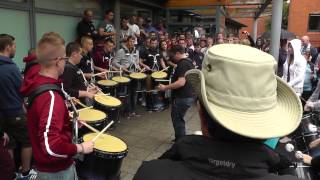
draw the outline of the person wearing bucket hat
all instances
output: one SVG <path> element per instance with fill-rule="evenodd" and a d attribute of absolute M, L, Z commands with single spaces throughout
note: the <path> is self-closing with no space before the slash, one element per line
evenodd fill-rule
<path fill-rule="evenodd" d="M 135 175 L 134 180 L 156 180 L 164 179 L 168 180 L 175 179 L 192 180 L 190 179 L 203 180 L 215 179 L 224 180 L 286 180 L 299 178 L 289 175 L 280 176 L 270 173 L 270 170 L 280 164 L 281 156 L 263 143 L 266 139 L 284 136 L 294 131 L 299 125 L 302 115 L 302 105 L 294 90 L 273 73 L 277 62 L 272 56 L 257 49 L 247 46 L 235 44 L 222 44 L 211 47 L 205 57 L 202 66 L 202 70 L 193 69 L 186 72 L 186 81 L 190 83 L 198 97 L 198 108 L 201 125 L 203 135 L 189 135 L 182 138 L 158 159 L 143 163 Z"/>

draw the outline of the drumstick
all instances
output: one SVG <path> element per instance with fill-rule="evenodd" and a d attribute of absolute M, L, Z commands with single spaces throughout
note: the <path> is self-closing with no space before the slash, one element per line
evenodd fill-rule
<path fill-rule="evenodd" d="M 77 110 L 77 112 L 78 112 L 89 109 L 92 109 L 94 107 L 92 106 L 84 108 Z"/>
<path fill-rule="evenodd" d="M 92 75 L 93 77 L 97 76 L 108 73 L 109 72 L 121 72 L 119 71 L 103 71 L 105 72 L 97 73 Z"/>
<path fill-rule="evenodd" d="M 159 72 L 162 72 L 168 69 L 169 67 L 170 66 L 167 67 L 164 69 Z"/>
<path fill-rule="evenodd" d="M 77 121 L 79 122 L 85 126 L 89 129 L 96 133 L 99 133 L 99 131 L 85 122 L 81 121 Z"/>
<path fill-rule="evenodd" d="M 95 136 L 92 140 L 92 142 L 94 142 L 98 139 L 100 135 L 106 131 L 114 122 L 115 121 L 111 121 L 104 129 Z"/>
<path fill-rule="evenodd" d="M 144 68 L 142 69 L 141 69 L 139 73 L 141 73 L 146 69 Z"/>
<path fill-rule="evenodd" d="M 89 107 L 87 106 L 82 103 L 81 103 L 79 99 L 73 97 L 72 100 L 78 104 L 85 108 Z"/>

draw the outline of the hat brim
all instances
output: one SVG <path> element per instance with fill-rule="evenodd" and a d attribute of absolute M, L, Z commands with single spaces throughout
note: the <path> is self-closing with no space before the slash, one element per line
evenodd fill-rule
<path fill-rule="evenodd" d="M 203 74 L 200 70 L 194 69 L 188 71 L 186 74 L 186 78 L 193 88 L 209 114 L 220 124 L 227 129 L 242 136 L 259 139 L 265 139 L 284 136 L 289 134 L 295 130 L 299 126 L 302 115 L 302 106 L 298 96 L 295 93 L 286 83 L 276 76 L 277 82 L 277 105 L 268 111 L 260 112 L 250 112 L 249 110 L 246 112 L 225 108 L 213 103 L 213 102 L 208 101 L 206 92 L 205 79 Z"/>

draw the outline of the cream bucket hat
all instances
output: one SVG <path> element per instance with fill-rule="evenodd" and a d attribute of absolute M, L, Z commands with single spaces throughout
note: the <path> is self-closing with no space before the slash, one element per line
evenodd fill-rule
<path fill-rule="evenodd" d="M 276 63 L 275 59 L 270 55 L 259 50 L 248 46 L 233 44 L 222 44 L 211 47 L 205 57 L 203 62 L 201 71 L 196 69 L 190 70 L 186 73 L 186 80 L 191 84 L 210 116 L 227 129 L 242 136 L 259 139 L 264 139 L 284 136 L 290 133 L 296 129 L 301 121 L 302 113 L 302 106 L 300 100 L 291 87 L 275 75 L 274 70 Z"/>

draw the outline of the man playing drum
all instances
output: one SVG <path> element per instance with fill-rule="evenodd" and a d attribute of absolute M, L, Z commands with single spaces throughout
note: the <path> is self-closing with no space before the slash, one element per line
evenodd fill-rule
<path fill-rule="evenodd" d="M 70 122 L 69 113 L 65 103 L 64 98 L 57 90 L 47 90 L 33 98 L 32 104 L 29 104 L 27 114 L 28 126 L 32 147 L 34 154 L 35 164 L 38 171 L 38 175 L 37 179 L 44 180 L 51 180 L 55 179 L 66 180 L 77 179 L 74 163 L 73 156 L 78 153 L 89 153 L 93 151 L 93 141 L 88 141 L 81 144 L 75 144 L 71 143 L 72 133 L 72 127 Z M 28 87 L 24 87 L 22 92 L 25 96 L 30 97 L 44 85 L 54 85 L 59 87 L 61 83 L 58 76 L 63 73 L 65 64 L 67 59 L 65 51 L 64 41 L 59 34 L 53 33 L 47 33 L 40 40 L 37 47 L 37 56 L 41 69 L 38 75 L 33 79 L 33 83 L 28 84 Z"/>
<path fill-rule="evenodd" d="M 123 71 L 128 74 L 141 70 L 140 65 L 139 51 L 135 49 L 134 45 L 135 39 L 134 37 L 130 36 L 128 36 L 125 42 L 120 50 L 118 50 L 112 64 L 117 68 Z M 136 90 L 134 86 L 130 85 L 129 92 L 129 96 L 128 101 L 129 101 L 127 109 L 128 109 L 129 113 L 129 117 L 137 115 L 135 111 L 136 102 Z"/>
<path fill-rule="evenodd" d="M 76 66 L 80 61 L 82 57 L 81 52 L 81 48 L 79 44 L 72 42 L 67 45 L 66 50 L 66 54 L 69 59 L 66 63 L 64 71 L 61 77 L 63 81 L 64 89 L 69 95 L 76 98 L 80 98 L 83 102 L 89 105 L 92 105 L 88 102 L 91 101 L 85 98 L 93 99 L 95 94 L 97 93 L 97 88 L 95 87 L 88 87 L 89 83 L 85 84 L 86 80 L 82 71 Z"/>

